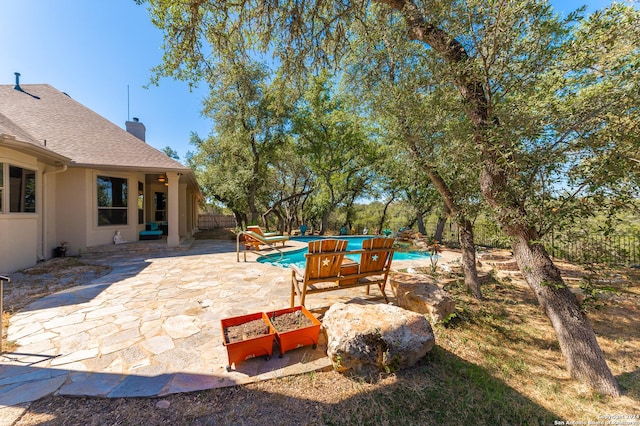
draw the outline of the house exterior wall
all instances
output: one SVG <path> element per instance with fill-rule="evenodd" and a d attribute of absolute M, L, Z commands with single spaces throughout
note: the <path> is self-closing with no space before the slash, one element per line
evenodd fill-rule
<path fill-rule="evenodd" d="M 187 184 L 179 184 L 179 210 L 180 214 L 179 217 L 179 221 L 180 225 L 179 232 L 180 237 L 185 237 L 189 235 L 188 227 L 189 223 L 188 224 L 187 207 Z"/>
<path fill-rule="evenodd" d="M 197 208 L 196 204 L 197 202 L 195 194 L 187 189 L 186 208 L 187 221 L 188 233 L 191 237 L 195 232 L 197 228 L 197 215 L 196 217 Z"/>
<path fill-rule="evenodd" d="M 70 169 L 66 172 L 56 175 L 56 235 L 55 240 L 57 246 L 62 241 L 68 241 L 68 252 L 74 255 L 88 247 L 107 244 L 112 244 L 115 232 L 119 231 L 124 241 L 137 241 L 139 231 L 144 229 L 144 224 L 138 224 L 138 182 L 145 182 L 144 174 L 77 168 Z M 127 179 L 127 224 L 117 225 L 98 226 L 97 187 L 97 176 L 106 176 Z M 145 189 L 145 209 L 148 209 L 148 191 Z"/>
<path fill-rule="evenodd" d="M 38 259 L 38 245 L 37 218 L 15 217 L 16 218 L 0 219 L 0 231 L 2 242 L 0 245 L 0 274 L 4 275 L 36 264 Z"/>
<path fill-rule="evenodd" d="M 0 147 L 0 163 L 5 164 L 5 172 L 4 189 L 2 193 L 4 210 L 0 215 L 0 274 L 6 274 L 37 264 L 39 249 L 39 226 L 41 222 L 42 202 L 42 171 L 45 167 L 38 162 L 36 158 L 5 147 Z M 36 171 L 36 213 L 9 213 L 9 198 L 8 190 L 9 184 L 7 180 L 8 173 L 6 169 L 8 164 Z"/>
<path fill-rule="evenodd" d="M 67 173 L 67 167 L 52 167 L 50 166 L 45 168 L 41 178 L 42 186 L 42 208 L 40 212 L 42 220 L 40 225 L 39 244 L 40 249 L 38 255 L 40 259 L 47 259 L 52 257 L 54 248 L 60 245 L 61 241 L 58 240 L 58 235 L 56 227 L 57 207 L 56 209 L 57 199 L 57 182 L 59 173 Z"/>
<path fill-rule="evenodd" d="M 167 209 L 176 221 L 180 239 L 191 236 L 197 227 L 196 193 L 189 190 L 187 185 L 180 183 L 171 191 L 164 184 L 145 183 L 145 174 L 137 172 L 107 171 L 83 168 L 46 165 L 30 155 L 5 147 L 0 147 L 0 163 L 16 166 L 36 171 L 36 213 L 9 213 L 7 171 L 5 166 L 5 188 L 2 193 L 5 210 L 0 216 L 0 274 L 8 274 L 34 265 L 40 260 L 53 257 L 54 251 L 63 241 L 67 243 L 67 255 L 74 256 L 88 247 L 113 243 L 114 231 L 120 231 L 122 238 L 127 241 L 137 241 L 141 230 L 145 229 L 145 224 L 138 224 L 138 182 L 144 183 L 144 222 L 154 222 L 154 192 L 164 192 L 167 196 Z M 127 210 L 128 224 L 122 225 L 98 226 L 97 176 L 106 176 L 128 179 Z"/>
<path fill-rule="evenodd" d="M 52 249 L 67 241 L 68 255 L 78 255 L 78 250 L 86 248 L 87 232 L 85 224 L 87 213 L 86 203 L 87 183 L 87 171 L 83 169 L 70 168 L 65 172 L 54 175 L 49 184 L 54 188 L 55 208 L 55 218 L 53 222 L 54 236 L 49 238 L 48 257 L 51 257 Z"/>

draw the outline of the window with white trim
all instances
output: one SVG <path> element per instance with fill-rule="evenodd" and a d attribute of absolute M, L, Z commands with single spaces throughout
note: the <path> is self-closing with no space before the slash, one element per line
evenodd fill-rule
<path fill-rule="evenodd" d="M 128 183 L 127 179 L 105 176 L 97 176 L 97 197 L 98 219 L 98 226 L 121 225 L 126 225 L 128 222 L 127 218 L 128 206 Z"/>
<path fill-rule="evenodd" d="M 36 171 L 16 166 L 9 165 L 8 170 L 8 186 L 6 189 L 8 192 L 8 208 L 9 213 L 36 213 Z M 0 168 L 0 192 L 1 192 L 5 189 L 2 168 Z M 0 211 L 4 212 L 4 206 L 0 206 Z M 0 203 L 1 205 L 2 194 L 0 193 Z"/>

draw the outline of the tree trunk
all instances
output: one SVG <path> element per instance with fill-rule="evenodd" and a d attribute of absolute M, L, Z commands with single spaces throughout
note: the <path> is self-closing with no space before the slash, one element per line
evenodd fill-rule
<path fill-rule="evenodd" d="M 390 205 L 395 199 L 395 193 L 392 193 L 392 194 L 388 201 L 385 203 L 381 218 L 380 219 L 379 223 L 378 228 L 377 227 L 379 233 L 383 233 L 384 229 L 384 222 L 386 221 L 386 217 L 387 211 Z"/>
<path fill-rule="evenodd" d="M 460 218 L 458 222 L 459 234 L 459 241 L 462 252 L 462 267 L 464 274 L 465 286 L 468 292 L 473 295 L 476 299 L 482 300 L 483 298 L 481 291 L 480 282 L 478 276 L 476 264 L 476 252 L 473 234 L 473 228 L 471 223 L 468 219 Z"/>
<path fill-rule="evenodd" d="M 462 212 L 459 207 L 450 188 L 436 169 L 424 164 L 422 166 L 444 201 L 446 209 L 455 216 L 459 231 L 459 242 L 461 246 L 462 254 L 462 265 L 466 288 L 476 299 L 482 299 L 479 279 L 476 266 L 475 245 L 473 235 L 473 229 L 471 223 Z"/>
<path fill-rule="evenodd" d="M 422 212 L 417 212 L 416 215 L 417 222 L 418 228 L 418 232 L 423 235 L 426 235 L 426 231 L 425 229 L 423 216 Z"/>
<path fill-rule="evenodd" d="M 323 214 L 321 220 L 321 226 L 319 234 L 324 236 L 326 232 L 328 227 L 329 217 L 331 213 L 330 209 L 324 213 Z"/>
<path fill-rule="evenodd" d="M 244 229 L 245 228 L 247 224 L 247 220 L 246 213 L 235 210 L 232 210 L 236 220 L 237 225 L 240 229 Z"/>
<path fill-rule="evenodd" d="M 255 198 L 253 194 L 253 190 L 249 191 L 248 199 L 248 203 L 250 215 L 250 221 L 251 225 L 258 224 L 259 216 L 258 210 L 255 203 Z"/>
<path fill-rule="evenodd" d="M 620 396 L 620 390 L 613 375 L 610 371 L 592 328 L 586 316 L 582 310 L 575 296 L 564 283 L 557 268 L 542 245 L 530 243 L 525 231 L 513 244 L 514 255 L 520 269 L 542 308 L 549 319 L 557 335 L 561 350 L 571 376 L 584 383 L 588 383 L 592 388 L 601 393 L 614 396 Z"/>
<path fill-rule="evenodd" d="M 451 212 L 446 203 L 444 203 L 442 213 L 438 219 L 434 236 L 434 240 L 440 243 L 442 242 L 443 234 L 446 223 L 449 216 Z"/>

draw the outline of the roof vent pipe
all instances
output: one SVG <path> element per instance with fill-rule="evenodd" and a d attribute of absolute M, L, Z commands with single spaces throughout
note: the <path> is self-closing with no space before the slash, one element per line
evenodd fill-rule
<path fill-rule="evenodd" d="M 15 77 L 16 83 L 14 87 L 14 89 L 19 91 L 23 91 L 19 84 L 19 79 L 21 74 L 19 72 L 15 72 Z"/>

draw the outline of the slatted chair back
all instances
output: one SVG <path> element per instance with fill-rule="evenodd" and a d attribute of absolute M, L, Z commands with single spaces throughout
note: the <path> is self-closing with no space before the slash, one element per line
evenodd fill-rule
<path fill-rule="evenodd" d="M 256 225 L 250 225 L 248 226 L 247 227 L 247 231 L 250 231 L 255 233 L 261 236 L 266 237 L 282 236 L 280 233 L 276 232 L 264 232 L 260 226 Z"/>
<path fill-rule="evenodd" d="M 365 252 L 361 253 L 360 270 L 361 273 L 376 271 L 382 271 L 390 266 L 394 251 L 392 248 L 394 243 L 394 238 L 389 238 L 382 237 L 378 238 L 367 239 L 363 241 L 362 248 Z M 388 251 L 375 251 L 368 254 L 365 250 L 384 249 L 388 248 Z"/>
<path fill-rule="evenodd" d="M 262 236 L 266 236 L 265 235 L 260 226 L 256 226 L 250 225 L 251 226 L 247 226 L 247 230 L 255 233 Z"/>
<path fill-rule="evenodd" d="M 346 250 L 348 241 L 335 239 L 324 239 L 308 242 L 308 253 L 313 254 L 326 253 L 326 255 L 321 255 L 307 256 L 305 270 L 306 280 L 316 280 L 324 278 L 335 277 L 339 275 L 341 266 L 344 258 L 344 253 Z"/>

